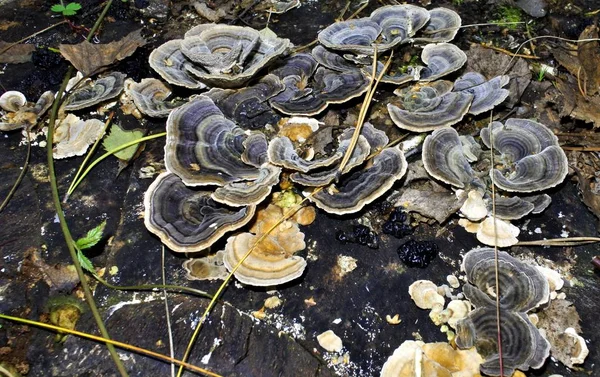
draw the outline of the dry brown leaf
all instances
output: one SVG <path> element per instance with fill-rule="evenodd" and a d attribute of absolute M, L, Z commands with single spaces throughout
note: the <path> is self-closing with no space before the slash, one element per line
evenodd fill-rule
<path fill-rule="evenodd" d="M 141 30 L 136 30 L 118 41 L 105 44 L 95 44 L 85 41 L 79 44 L 69 45 L 61 44 L 59 47 L 61 54 L 77 69 L 87 76 L 97 73 L 114 63 L 132 55 L 137 48 L 146 44 L 146 40 L 141 36 Z"/>
<path fill-rule="evenodd" d="M 3 50 L 12 44 L 0 40 L 0 63 L 4 63 L 13 64 L 23 63 L 31 61 L 31 57 L 32 53 L 35 50 L 35 46 L 31 44 L 18 44 L 12 47 L 5 51 Z"/>
<path fill-rule="evenodd" d="M 578 56 L 582 69 L 582 74 L 586 81 L 587 95 L 593 95 L 597 93 L 600 85 L 600 68 L 598 64 L 600 60 L 600 48 L 597 41 L 592 41 L 588 42 L 583 42 L 578 44 Z M 594 25 L 590 25 L 582 32 L 579 39 L 598 39 L 598 27 Z"/>

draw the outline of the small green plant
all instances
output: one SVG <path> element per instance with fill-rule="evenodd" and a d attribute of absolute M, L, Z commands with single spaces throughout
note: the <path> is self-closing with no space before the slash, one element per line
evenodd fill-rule
<path fill-rule="evenodd" d="M 87 232 L 85 236 L 75 241 L 75 247 L 77 251 L 77 257 L 80 264 L 82 268 L 93 274 L 97 273 L 96 272 L 91 261 L 83 254 L 82 250 L 90 248 L 96 245 L 102 238 L 105 226 L 106 226 L 106 220 L 94 228 Z"/>
<path fill-rule="evenodd" d="M 548 66 L 544 65 L 541 65 L 536 78 L 538 82 L 540 82 L 544 80 L 546 72 L 548 71 Z"/>
<path fill-rule="evenodd" d="M 76 2 L 72 2 L 65 5 L 65 3 L 61 0 L 59 4 L 56 4 L 51 7 L 51 11 L 58 13 L 60 13 L 64 16 L 72 16 L 76 14 L 78 10 L 82 9 L 81 4 L 80 4 Z"/>

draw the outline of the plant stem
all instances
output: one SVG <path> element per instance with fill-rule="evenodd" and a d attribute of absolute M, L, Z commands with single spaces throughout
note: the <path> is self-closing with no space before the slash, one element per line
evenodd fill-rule
<path fill-rule="evenodd" d="M 72 260 L 79 278 L 84 295 L 103 338 L 110 339 L 108 333 L 94 301 L 93 295 L 88 284 L 84 273 L 78 260 L 76 251 L 73 245 L 74 241 L 69 230 L 61 204 L 59 195 L 54 166 L 53 152 L 53 148 L 54 129 L 57 118 L 58 110 L 65 90 L 69 80 L 74 72 L 74 68 L 70 66 L 64 78 L 60 88 L 56 95 L 52 108 L 49 123 L 47 139 L 47 158 L 52 195 L 53 202 L 60 225 L 63 234 Z M 128 374 L 117 353 L 113 344 L 106 343 L 109 352 L 121 376 L 127 377 Z M 88 42 L 98 28 L 112 3 L 112 0 L 109 0 L 88 36 Z"/>

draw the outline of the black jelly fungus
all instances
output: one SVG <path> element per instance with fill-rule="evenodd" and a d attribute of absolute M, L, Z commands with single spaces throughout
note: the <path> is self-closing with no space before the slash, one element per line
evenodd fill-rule
<path fill-rule="evenodd" d="M 409 267 L 426 268 L 435 257 L 438 251 L 437 245 L 431 241 L 423 241 L 409 240 L 409 241 L 400 246 L 397 252 L 401 260 Z"/>

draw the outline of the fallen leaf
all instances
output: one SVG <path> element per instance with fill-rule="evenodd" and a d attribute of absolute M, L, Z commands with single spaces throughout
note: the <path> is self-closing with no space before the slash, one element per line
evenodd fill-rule
<path fill-rule="evenodd" d="M 59 47 L 61 55 L 66 59 L 77 69 L 85 75 L 91 75 L 99 72 L 116 62 L 121 60 L 133 54 L 137 48 L 146 44 L 146 40 L 141 35 L 141 30 L 136 30 L 118 41 L 105 44 L 95 44 L 85 41 L 81 43 L 72 45 L 61 44 Z"/>
<path fill-rule="evenodd" d="M 600 60 L 600 48 L 597 41 L 591 41 L 589 42 L 583 42 L 578 44 L 578 58 L 583 69 L 582 75 L 583 73 L 586 83 L 587 95 L 593 95 L 597 93 L 600 85 L 600 68 L 598 64 Z M 588 39 L 598 39 L 598 27 L 594 25 L 589 25 L 580 35 L 579 39 L 583 40 Z"/>
<path fill-rule="evenodd" d="M 131 142 L 144 136 L 144 132 L 140 130 L 124 131 L 119 125 L 115 124 L 111 127 L 110 133 L 103 141 L 103 146 L 108 152 L 124 144 Z M 114 153 L 114 154 L 118 159 L 127 161 L 133 158 L 140 144 L 136 144 Z"/>
<path fill-rule="evenodd" d="M 35 46 L 31 44 L 18 44 L 3 51 L 13 43 L 8 43 L 0 40 L 0 63 L 16 64 L 23 63 L 31 61 L 32 52 L 35 50 Z"/>

